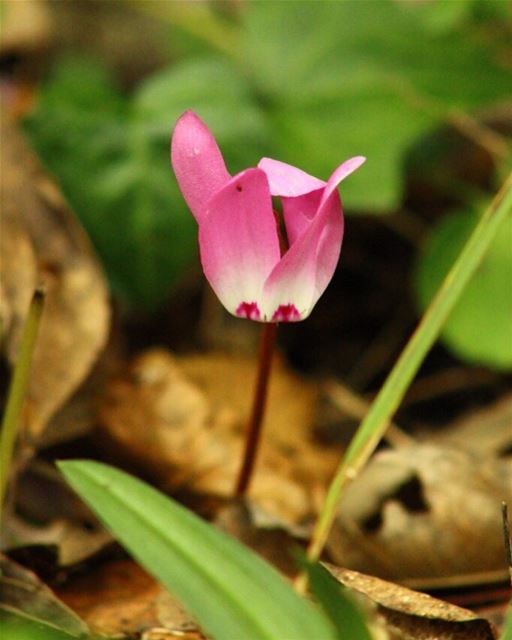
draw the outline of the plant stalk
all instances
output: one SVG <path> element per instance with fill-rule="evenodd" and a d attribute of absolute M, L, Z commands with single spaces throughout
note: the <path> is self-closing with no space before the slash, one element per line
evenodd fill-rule
<path fill-rule="evenodd" d="M 10 382 L 0 436 L 0 517 L 6 494 L 12 458 L 17 435 L 31 367 L 33 353 L 44 305 L 45 293 L 43 288 L 37 288 L 33 295 L 24 328 L 17 360 Z"/>
<path fill-rule="evenodd" d="M 261 438 L 262 425 L 266 404 L 268 384 L 278 323 L 264 323 L 262 329 L 260 342 L 258 371 L 251 414 L 248 425 L 243 460 L 238 477 L 235 490 L 235 497 L 240 498 L 246 494 L 251 480 Z"/>
<path fill-rule="evenodd" d="M 512 174 L 510 174 L 477 225 L 456 261 L 450 270 L 378 394 L 358 429 L 332 480 L 321 512 L 315 526 L 307 555 L 312 562 L 319 559 L 336 516 L 336 510 L 342 490 L 358 473 L 372 455 L 424 359 L 438 337 L 445 323 L 467 284 L 480 264 L 499 228 L 508 215 L 512 215 Z M 304 586 L 303 578 L 299 583 L 299 588 Z"/>

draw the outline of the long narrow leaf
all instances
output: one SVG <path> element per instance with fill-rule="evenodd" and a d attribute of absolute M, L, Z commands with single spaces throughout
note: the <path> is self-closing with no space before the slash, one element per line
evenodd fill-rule
<path fill-rule="evenodd" d="M 0 617 L 9 618 L 11 626 L 17 628 L 26 625 L 33 624 L 35 628 L 40 627 L 49 635 L 53 631 L 57 637 L 61 637 L 65 633 L 67 637 L 80 638 L 89 637 L 89 627 L 45 585 L 41 582 L 35 574 L 5 556 L 0 555 Z M 3 629 L 3 622 L 0 625 Z M 29 637 L 28 631 L 26 637 Z"/>
<path fill-rule="evenodd" d="M 502 634 L 500 637 L 500 640 L 512 640 L 512 603 L 509 603 L 508 614 L 506 618 Z"/>
<path fill-rule="evenodd" d="M 512 173 L 505 182 L 489 207 L 483 215 L 442 284 L 385 382 L 351 442 L 349 447 L 336 472 L 328 491 L 322 510 L 317 521 L 308 553 L 308 557 L 312 560 L 318 559 L 327 540 L 330 529 L 335 518 L 337 506 L 342 489 L 353 478 L 366 463 L 384 434 L 390 421 L 424 359 L 438 337 L 446 321 L 469 281 L 481 262 L 496 234 L 507 217 L 512 215 Z"/>
<path fill-rule="evenodd" d="M 305 561 L 305 570 L 308 576 L 310 589 L 333 624 L 340 640 L 372 640 L 362 613 L 348 591 L 320 564 Z"/>
<path fill-rule="evenodd" d="M 58 465 L 71 485 L 92 508 L 116 537 L 146 569 L 179 598 L 206 631 L 217 640 L 334 640 L 334 631 L 326 618 L 311 603 L 297 595 L 275 569 L 233 539 L 212 527 L 178 504 L 144 483 L 114 468 L 92 461 L 65 461 Z"/>
<path fill-rule="evenodd" d="M 0 611 L 0 627 L 2 640 L 73 640 L 73 636 L 44 623 L 35 621 L 16 614 L 5 611 Z"/>
<path fill-rule="evenodd" d="M 29 377 L 34 348 L 43 310 L 45 295 L 44 290 L 40 288 L 35 291 L 29 309 L 23 332 L 21 343 L 14 372 L 10 384 L 0 432 L 0 518 L 8 483 L 11 461 L 18 432 L 19 423 Z"/>

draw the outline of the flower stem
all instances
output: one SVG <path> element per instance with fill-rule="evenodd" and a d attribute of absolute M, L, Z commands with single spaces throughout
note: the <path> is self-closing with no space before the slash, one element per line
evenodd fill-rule
<path fill-rule="evenodd" d="M 375 399 L 352 440 L 335 474 L 327 493 L 323 507 L 315 526 L 307 554 L 310 561 L 318 560 L 327 541 L 330 530 L 335 520 L 337 507 L 341 493 L 367 462 L 379 443 L 423 361 L 436 340 L 469 281 L 479 266 L 500 227 L 508 216 L 512 216 L 512 172 L 481 218 L 460 254 L 447 275 Z"/>
<path fill-rule="evenodd" d="M 264 323 L 262 329 L 259 353 L 259 362 L 257 379 L 254 394 L 251 416 L 248 424 L 243 462 L 239 473 L 235 490 L 235 497 L 243 497 L 247 492 L 258 451 L 267 395 L 268 384 L 278 323 Z"/>
<path fill-rule="evenodd" d="M 28 382 L 35 342 L 43 310 L 45 294 L 43 288 L 38 288 L 34 293 L 29 309 L 23 333 L 18 357 L 10 383 L 0 436 L 0 512 L 2 507 L 7 488 L 10 467 L 26 390 Z"/>

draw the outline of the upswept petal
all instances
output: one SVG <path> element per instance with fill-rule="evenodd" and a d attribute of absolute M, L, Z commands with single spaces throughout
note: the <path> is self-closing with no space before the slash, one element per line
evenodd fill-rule
<path fill-rule="evenodd" d="M 233 314 L 248 316 L 248 309 L 260 309 L 262 285 L 280 258 L 279 242 L 267 177 L 264 172 L 255 167 L 244 171 L 232 178 L 211 198 L 199 225 L 199 239 L 201 259 L 204 272 L 213 289 L 225 307 Z M 252 303 L 256 303 L 259 307 L 253 307 Z M 259 319 L 253 315 L 250 319 Z"/>
<path fill-rule="evenodd" d="M 230 178 L 221 153 L 213 136 L 203 121 L 193 111 L 186 111 L 178 120 L 173 133 L 171 147 L 171 161 L 181 192 L 196 220 L 200 222 L 207 204 L 210 199 Z"/>
<path fill-rule="evenodd" d="M 321 200 L 317 217 L 325 216 L 326 222 L 317 246 L 317 265 L 314 300 L 311 309 L 325 290 L 331 280 L 337 265 L 343 237 L 344 224 L 342 207 L 336 189 L 339 183 L 359 168 L 367 159 L 362 156 L 356 156 L 344 162 L 331 174 Z M 337 246 L 335 239 L 331 234 L 330 229 L 339 224 L 341 218 L 341 224 L 339 242 Z"/>
<path fill-rule="evenodd" d="M 336 188 L 341 181 L 360 166 L 366 159 L 357 156 L 345 162 L 336 169 L 329 179 L 322 195 L 318 210 L 305 230 L 290 247 L 288 251 L 274 268 L 264 284 L 263 291 L 264 307 L 275 311 L 278 307 L 293 304 L 299 313 L 297 320 L 302 320 L 308 316 L 330 281 L 334 273 L 340 253 L 344 226 L 341 203 Z"/>
<path fill-rule="evenodd" d="M 333 193 L 325 202 L 321 213 L 315 217 L 307 229 L 291 247 L 272 271 L 263 288 L 263 297 L 268 315 L 272 316 L 278 307 L 293 304 L 299 313 L 297 320 L 303 320 L 309 315 L 313 307 L 332 277 L 339 257 L 343 233 L 343 219 L 341 213 L 341 204 L 337 193 Z"/>
<path fill-rule="evenodd" d="M 323 203 L 337 187 L 339 183 L 360 167 L 366 161 L 366 157 L 360 156 L 356 156 L 349 159 L 337 167 L 331 175 L 325 187 L 320 207 Z"/>
<path fill-rule="evenodd" d="M 268 178 L 272 196 L 296 197 L 310 192 L 316 190 L 325 188 L 326 183 L 289 164 L 268 158 L 263 158 L 258 162 L 258 167 L 264 171 Z"/>
<path fill-rule="evenodd" d="M 283 211 L 283 215 L 289 247 L 296 242 L 296 241 L 308 227 L 313 217 L 317 213 L 324 188 L 296 197 L 282 197 L 281 200 Z"/>

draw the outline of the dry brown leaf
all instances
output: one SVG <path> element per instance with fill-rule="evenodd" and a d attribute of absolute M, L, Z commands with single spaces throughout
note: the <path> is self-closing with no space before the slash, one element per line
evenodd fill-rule
<path fill-rule="evenodd" d="M 339 460 L 341 449 L 331 444 L 322 447 L 315 438 L 314 431 L 322 389 L 316 382 L 302 378 L 290 370 L 280 358 L 276 355 L 270 380 L 264 435 L 261 447 L 262 463 L 266 461 L 273 474 L 277 473 L 296 482 L 319 502 Z M 180 358 L 180 363 L 186 375 L 206 394 L 215 415 L 231 417 L 231 421 L 237 425 L 237 432 L 242 439 L 245 434 L 246 423 L 253 397 L 253 389 L 257 363 L 256 356 L 242 357 L 217 353 Z M 240 461 L 237 457 L 236 464 L 237 471 Z"/>
<path fill-rule="evenodd" d="M 257 504 L 236 502 L 226 506 L 217 513 L 214 523 L 218 528 L 237 539 L 246 546 L 252 549 L 283 573 L 291 577 L 297 575 L 297 564 L 294 552 L 301 547 L 305 547 L 309 538 L 309 528 L 292 526 L 271 516 L 263 511 Z"/>
<path fill-rule="evenodd" d="M 13 216 L 6 216 L 2 210 L 0 241 L 0 309 L 2 350 L 6 349 L 10 352 L 16 352 L 19 346 L 23 324 L 32 295 L 38 284 L 38 277 L 36 259 L 30 239 L 24 230 L 19 219 Z"/>
<path fill-rule="evenodd" d="M 334 561 L 364 572 L 400 580 L 416 577 L 434 577 L 477 572 L 503 568 L 504 560 L 501 518 L 501 500 L 512 502 L 512 466 L 509 461 L 483 456 L 460 449 L 418 444 L 412 448 L 380 452 L 347 489 L 340 503 L 336 522 L 329 540 L 328 549 Z"/>
<path fill-rule="evenodd" d="M 56 568 L 65 567 L 82 562 L 97 553 L 112 542 L 112 537 L 104 528 L 85 504 L 69 486 L 53 464 L 33 459 L 16 479 L 16 509 L 6 518 L 0 534 L 0 548 L 21 553 L 25 547 L 43 547 L 42 554 L 50 552 Z"/>
<path fill-rule="evenodd" d="M 115 452 L 121 451 L 159 482 L 174 490 L 183 489 L 199 493 L 211 493 L 223 496 L 231 496 L 241 460 L 245 422 L 250 407 L 256 360 L 216 354 L 178 358 L 162 350 L 152 350 L 136 358 L 126 373 L 111 382 L 105 393 L 99 414 L 99 420 L 103 431 L 115 444 Z M 310 431 L 318 388 L 291 374 L 277 360 L 272 376 L 261 453 L 251 489 L 251 497 L 268 512 L 290 521 L 298 521 L 312 514 L 316 506 L 315 493 L 323 490 L 337 460 L 337 449 L 316 447 Z"/>
<path fill-rule="evenodd" d="M 21 2 L 6 2 L 2 4 L 2 37 L 0 41 L 0 55 L 17 53 L 19 55 L 26 52 L 40 51 L 48 46 L 52 29 L 51 13 L 47 4 L 44 0 L 25 0 Z"/>
<path fill-rule="evenodd" d="M 445 427 L 434 441 L 454 447 L 460 447 L 476 451 L 481 455 L 512 456 L 512 394 L 509 393 L 490 405 L 477 411 L 473 411 L 458 418 L 453 422 Z"/>
<path fill-rule="evenodd" d="M 40 581 L 35 574 L 14 562 L 6 556 L 0 555 L 0 611 L 5 610 L 23 616 L 27 616 L 36 621 L 40 621 L 69 633 L 73 636 L 81 636 L 88 633 L 87 625 L 60 601 L 49 588 Z"/>
<path fill-rule="evenodd" d="M 68 520 L 60 519 L 51 521 L 48 525 L 40 526 L 32 525 L 11 514 L 2 534 L 2 546 L 11 550 L 34 545 L 52 547 L 56 550 L 56 560 L 59 567 L 71 566 L 87 560 L 113 541 L 112 535 L 100 527 L 90 530 L 81 525 Z"/>
<path fill-rule="evenodd" d="M 111 377 L 125 366 L 125 360 L 120 333 L 111 332 L 108 342 L 99 355 L 88 375 L 67 401 L 52 415 L 38 443 L 41 450 L 86 436 L 92 432 L 96 425 L 97 405 L 106 383 Z"/>
<path fill-rule="evenodd" d="M 33 440 L 41 434 L 50 417 L 70 396 L 88 373 L 106 340 L 109 324 L 109 310 L 107 286 L 100 266 L 87 237 L 52 181 L 46 176 L 14 125 L 4 119 L 1 124 L 2 208 L 2 248 L 0 277 L 4 297 L 1 311 L 4 322 L 2 348 L 10 363 L 15 361 L 29 301 L 36 285 L 43 283 L 47 289 L 47 301 L 35 350 L 28 391 L 25 418 L 26 436 Z"/>
<path fill-rule="evenodd" d="M 198 639 L 203 637 L 192 619 L 175 599 L 158 584 L 158 582 L 131 560 L 115 560 L 101 566 L 90 568 L 86 574 L 72 578 L 57 591 L 60 598 L 88 624 L 92 631 L 100 634 L 130 636 L 142 634 L 144 638 L 168 637 L 173 638 L 190 634 L 190 638 Z"/>
<path fill-rule="evenodd" d="M 470 611 L 424 594 L 372 576 L 326 564 L 325 566 L 336 579 L 350 590 L 363 596 L 377 606 L 378 613 L 382 618 L 387 631 L 397 640 L 494 640 L 497 636 L 492 626 L 489 622 Z"/>

